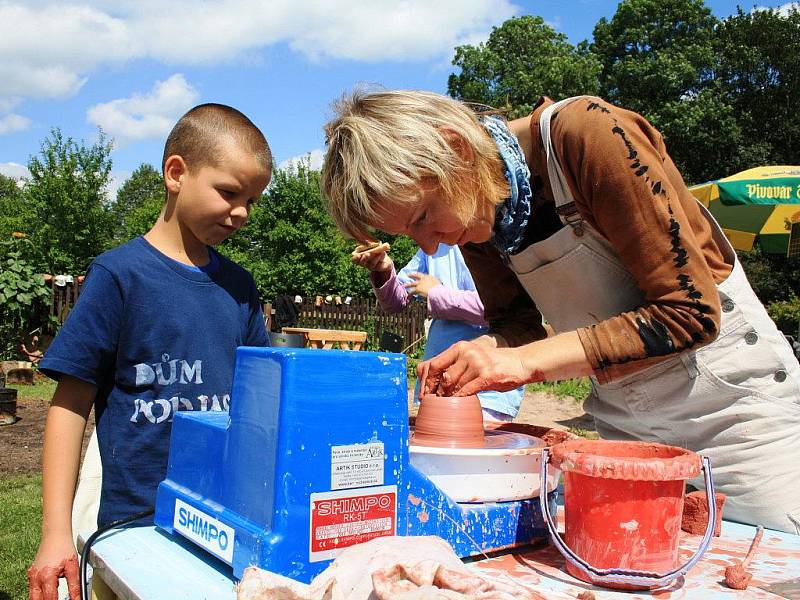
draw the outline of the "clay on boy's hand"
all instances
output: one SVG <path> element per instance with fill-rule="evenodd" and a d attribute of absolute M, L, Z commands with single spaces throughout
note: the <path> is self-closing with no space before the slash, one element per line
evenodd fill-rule
<path fill-rule="evenodd" d="M 387 253 L 390 248 L 389 243 L 374 242 L 360 245 L 351 253 L 352 262 L 371 271 L 391 271 L 393 264 Z"/>
<path fill-rule="evenodd" d="M 56 567 L 50 566 L 39 568 L 33 565 L 28 569 L 27 574 L 29 586 L 29 600 L 58 600 L 58 581 L 61 576 L 66 577 L 69 596 L 72 600 L 80 600 L 82 596 L 80 588 L 79 563 L 77 554 L 73 553 Z"/>
<path fill-rule="evenodd" d="M 352 254 L 355 255 L 366 253 L 375 254 L 382 252 L 388 252 L 390 249 L 390 244 L 383 242 L 376 241 L 374 242 L 370 242 L 358 245 L 353 251 Z"/>

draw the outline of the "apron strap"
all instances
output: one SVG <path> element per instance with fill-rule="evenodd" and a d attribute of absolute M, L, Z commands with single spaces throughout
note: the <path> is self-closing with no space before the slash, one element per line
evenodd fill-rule
<path fill-rule="evenodd" d="M 546 156 L 548 173 L 557 211 L 560 215 L 570 211 L 565 209 L 557 210 L 566 205 L 574 203 L 574 199 L 567 183 L 553 146 L 550 127 L 552 116 L 555 111 L 584 96 L 578 96 L 565 99 L 550 105 L 543 110 L 539 120 L 540 132 Z"/>

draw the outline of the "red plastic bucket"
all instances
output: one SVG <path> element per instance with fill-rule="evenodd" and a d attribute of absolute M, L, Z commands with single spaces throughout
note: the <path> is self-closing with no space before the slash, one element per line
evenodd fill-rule
<path fill-rule="evenodd" d="M 625 574 L 661 576 L 675 573 L 678 566 L 678 545 L 684 498 L 685 480 L 696 477 L 703 467 L 700 455 L 682 448 L 643 442 L 622 442 L 598 440 L 575 440 L 558 444 L 551 449 L 553 465 L 564 473 L 565 539 L 567 548 L 581 560 L 567 562 L 567 571 L 579 579 L 613 588 L 628 589 L 660 587 L 664 582 L 648 584 L 647 577 L 599 579 L 594 569 Z M 714 488 L 707 468 L 707 487 Z"/>

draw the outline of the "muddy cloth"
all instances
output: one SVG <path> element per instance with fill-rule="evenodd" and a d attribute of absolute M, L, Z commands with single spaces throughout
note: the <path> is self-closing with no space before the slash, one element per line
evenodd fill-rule
<path fill-rule="evenodd" d="M 610 242 L 624 268 L 631 274 L 642 293 L 642 305 L 578 330 L 580 338 L 598 380 L 603 383 L 638 370 L 661 357 L 705 344 L 716 338 L 721 310 L 715 286 L 726 278 L 731 270 L 713 239 L 711 229 L 668 154 L 661 134 L 641 116 L 594 98 L 583 97 L 557 110 L 551 122 L 552 142 L 580 217 Z M 461 248 L 481 297 L 492 332 L 501 335 L 514 347 L 545 337 L 540 313 L 499 251 L 487 242 L 467 245 Z M 541 113 L 552 101 L 545 98 L 538 103 L 530 119 L 533 147 L 529 162 L 534 205 L 524 241 L 517 252 L 548 238 L 565 225 L 557 217 L 539 122 Z M 587 287 L 582 293 L 591 295 L 593 291 Z"/>
<path fill-rule="evenodd" d="M 437 537 L 398 537 L 380 537 L 347 549 L 308 585 L 253 567 L 247 568 L 237 588 L 237 600 L 510 600 L 538 600 L 546 597 L 512 582 L 485 579 L 467 569 L 446 542 Z"/>

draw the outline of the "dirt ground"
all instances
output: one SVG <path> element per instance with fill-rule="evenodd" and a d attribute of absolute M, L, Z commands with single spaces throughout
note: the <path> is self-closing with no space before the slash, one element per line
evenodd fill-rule
<path fill-rule="evenodd" d="M 49 399 L 20 399 L 17 404 L 17 421 L 13 424 L 0 426 L 0 476 L 29 474 L 40 472 L 41 468 L 41 457 L 45 422 Z M 94 414 L 92 413 L 84 436 L 83 449 L 84 451 L 94 428 Z"/>
<path fill-rule="evenodd" d="M 43 437 L 48 401 L 44 399 L 20 399 L 17 408 L 17 422 L 11 425 L 0 426 L 0 476 L 36 473 L 41 470 L 41 457 Z M 591 418 L 585 415 L 580 405 L 570 398 L 561 399 L 553 395 L 540 392 L 527 392 L 516 422 L 567 429 L 594 430 Z M 94 417 L 92 413 L 84 438 L 84 451 L 94 426 Z M 416 412 L 412 407 L 412 415 Z"/>

